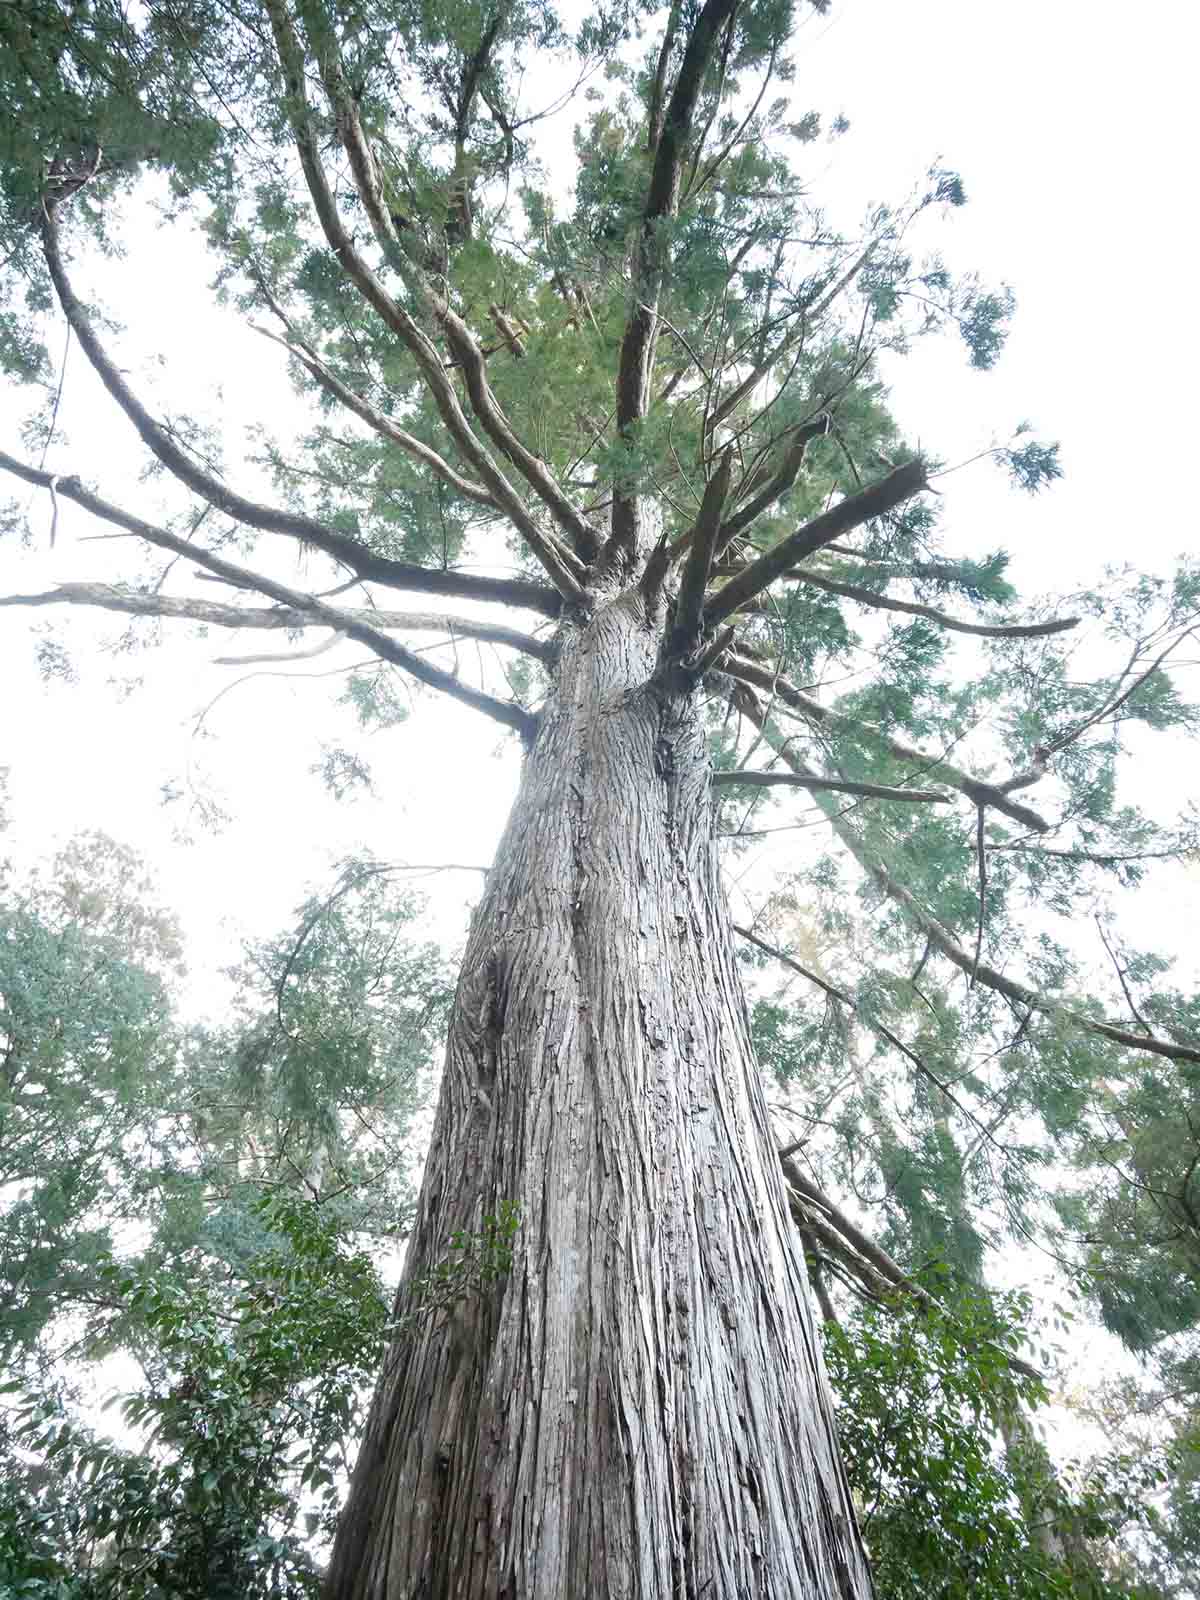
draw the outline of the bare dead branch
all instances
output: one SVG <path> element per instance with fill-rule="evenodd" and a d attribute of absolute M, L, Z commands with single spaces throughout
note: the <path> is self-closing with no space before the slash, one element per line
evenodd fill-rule
<path fill-rule="evenodd" d="M 712 596 L 705 607 L 706 622 L 710 627 L 726 619 L 802 559 L 854 527 L 894 509 L 926 486 L 925 464 L 918 458 L 898 468 L 885 478 L 846 498 L 802 527 L 751 563 Z"/>
<path fill-rule="evenodd" d="M 803 1225 L 799 1225 L 809 1279 L 824 1322 L 840 1325 L 839 1320 L 825 1281 L 824 1260 L 817 1248 L 817 1243 L 811 1231 L 805 1229 Z"/>
<path fill-rule="evenodd" d="M 944 1316 L 949 1315 L 934 1297 L 904 1271 L 890 1254 L 872 1240 L 804 1173 L 793 1159 L 787 1158 L 782 1164 L 787 1181 L 803 1200 L 816 1207 L 826 1223 L 868 1263 L 884 1282 L 924 1308 Z M 1038 1382 L 1044 1382 L 1044 1373 L 1005 1350 L 1000 1351 L 1012 1369 Z"/>
<path fill-rule="evenodd" d="M 0 596 L 0 606 L 78 605 L 134 615 L 181 620 L 231 629 L 247 628 L 276 631 L 295 631 L 314 626 L 327 626 L 309 613 L 285 608 L 250 608 L 211 602 L 203 599 L 137 592 L 98 583 L 72 582 L 40 594 Z M 507 646 L 548 664 L 552 658 L 552 644 L 515 629 L 483 621 L 445 614 L 404 612 L 370 608 L 344 609 L 342 613 L 385 631 L 437 632 Z"/>

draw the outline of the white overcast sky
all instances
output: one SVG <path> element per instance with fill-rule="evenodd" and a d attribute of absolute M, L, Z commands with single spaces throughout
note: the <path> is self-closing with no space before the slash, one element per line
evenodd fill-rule
<path fill-rule="evenodd" d="M 957 339 L 929 345 L 893 372 L 895 408 L 907 433 L 948 461 L 968 457 L 1026 417 L 1063 446 L 1066 480 L 1034 501 L 1016 494 L 987 462 L 944 480 L 949 547 L 967 554 L 1008 547 L 1018 585 L 1033 594 L 1093 581 L 1105 563 L 1127 561 L 1162 571 L 1195 537 L 1189 478 L 1198 355 L 1193 304 L 1194 74 L 1199 38 L 1194 7 L 1162 0 L 1136 8 L 1071 0 L 1011 0 L 1005 7 L 943 0 L 836 0 L 828 17 L 809 16 L 796 40 L 795 112 L 847 113 L 852 131 L 839 142 L 811 147 L 810 191 L 849 221 L 869 202 L 902 197 L 936 158 L 962 172 L 971 202 L 922 242 L 1018 292 L 1018 312 L 1009 345 L 994 373 L 972 373 Z M 167 646 L 126 655 L 96 652 L 123 632 L 123 619 L 52 608 L 0 612 L 0 761 L 11 766 L 13 850 L 27 860 L 78 829 L 99 826 L 146 853 L 187 927 L 199 976 L 234 953 L 238 932 L 279 930 L 306 885 L 326 879 L 333 859 L 364 845 L 390 861 L 487 863 L 516 782 L 513 743 L 466 710 L 426 697 L 410 725 L 368 741 L 378 797 L 338 806 L 308 772 L 322 741 L 347 737 L 350 723 L 329 670 L 354 657 L 350 650 L 298 665 L 293 680 L 260 674 L 230 689 L 206 718 L 210 739 L 194 735 L 195 715 L 242 672 L 212 664 L 212 656 L 274 648 L 266 634 L 189 640 L 186 625 L 166 625 Z M 75 285 L 101 297 L 125 326 L 108 347 L 158 406 L 187 405 L 222 423 L 230 481 L 262 492 L 253 469 L 240 467 L 246 423 L 284 427 L 291 408 L 280 353 L 203 300 L 212 262 L 183 228 L 147 232 L 119 266 Z M 137 486 L 138 446 L 72 347 L 51 470 L 81 473 L 114 499 L 152 509 L 155 490 Z M 69 579 L 118 577 L 122 545 L 79 542 L 104 530 L 64 504 L 54 552 L 48 551 L 49 497 L 33 497 L 34 550 L 0 546 L 0 593 L 37 591 Z M 183 848 L 174 839 L 189 802 L 160 805 L 162 783 L 209 776 L 235 821 Z M 1197 875 L 1176 871 L 1130 906 L 1135 934 L 1197 924 Z M 1129 794 L 1170 814 L 1194 778 L 1171 756 L 1137 763 Z M 43 686 L 34 670 L 32 635 L 49 625 L 73 654 L 81 683 Z M 470 874 L 439 882 L 440 926 L 452 936 L 479 881 Z M 126 698 L 112 680 L 143 680 Z"/>

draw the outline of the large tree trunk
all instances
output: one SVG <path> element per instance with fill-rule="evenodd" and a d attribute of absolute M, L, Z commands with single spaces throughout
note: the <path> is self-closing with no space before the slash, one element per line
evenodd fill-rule
<path fill-rule="evenodd" d="M 707 762 L 697 700 L 648 690 L 657 643 L 635 590 L 606 604 L 584 629 L 566 628 L 555 688 L 470 936 L 449 1036 L 445 1076 L 401 1300 L 448 1254 L 455 1231 L 476 1232 L 504 1201 L 520 1210 L 510 1271 L 446 1311 L 408 1316 L 380 1380 L 327 1580 L 329 1600 L 568 1599 L 586 1596 L 711 1600 L 863 1600 L 871 1587 L 837 1450 L 830 1400 L 754 1061 L 714 845 Z"/>

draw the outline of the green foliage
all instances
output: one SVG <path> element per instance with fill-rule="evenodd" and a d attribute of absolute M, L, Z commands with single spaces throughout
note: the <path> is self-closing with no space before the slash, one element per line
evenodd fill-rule
<path fill-rule="evenodd" d="M 1017 448 L 1009 448 L 1000 453 L 1006 463 L 1014 484 L 1026 492 L 1035 493 L 1043 487 L 1062 476 L 1062 468 L 1059 461 L 1059 448 L 1057 444 L 1046 445 L 1032 440 L 1028 445 Z"/>
<path fill-rule="evenodd" d="M 1051 1595 L 1123 1600 L 1133 1591 L 1104 1577 L 1089 1552 L 1092 1542 L 1112 1539 L 1125 1525 L 1163 1479 L 1158 1461 L 1119 1460 L 1092 1474 L 1054 1473 L 1021 1419 L 1021 1406 L 1045 1399 L 1040 1383 L 1016 1374 L 1006 1358 L 1019 1350 L 1030 1302 L 958 1292 L 945 1313 L 899 1313 L 861 1307 L 845 1325 L 825 1323 L 825 1353 L 839 1401 L 839 1430 L 882 1600 L 1043 1600 Z M 1011 1442 L 1001 1451 L 1001 1434 Z"/>
<path fill-rule="evenodd" d="M 218 1287 L 195 1262 L 178 1262 L 174 1271 L 139 1276 L 111 1261 L 98 1276 L 140 1322 L 143 1363 L 152 1377 L 149 1389 L 124 1400 L 121 1417 L 145 1442 L 137 1454 L 107 1442 L 73 1420 L 53 1396 L 30 1398 L 10 1415 L 5 1487 L 0 1494 L 0 1576 L 14 1595 L 113 1597 L 177 1596 L 181 1600 L 243 1600 L 316 1595 L 319 1578 L 306 1542 L 315 1533 L 329 1534 L 336 1513 L 342 1444 L 356 1425 L 363 1393 L 382 1353 L 387 1314 L 380 1285 L 369 1259 L 347 1247 L 334 1220 L 313 1203 L 284 1196 L 264 1198 L 255 1207 L 268 1241 L 261 1251 Z M 20 1465 L 27 1455 L 46 1466 L 48 1473 Z"/>
<path fill-rule="evenodd" d="M 179 941 L 133 854 L 98 836 L 77 841 L 0 905 L 0 1020 L 5 1066 L 0 1112 L 0 1266 L 5 1278 L 0 1334 L 12 1395 L 0 1419 L 0 1592 L 52 1596 L 298 1596 L 316 1592 L 311 1542 L 327 1537 L 336 1511 L 345 1449 L 384 1342 L 388 1311 L 364 1239 L 388 1247 L 411 1204 L 407 1127 L 449 994 L 441 956 L 406 937 L 417 903 L 391 892 L 387 867 L 350 862 L 335 893 L 306 903 L 296 932 L 251 953 L 239 972 L 235 1020 L 223 1031 L 181 1027 L 172 1010 Z M 145 1437 L 141 1452 L 117 1445 L 89 1427 L 66 1374 L 113 1352 L 136 1356 L 147 1383 L 121 1406 L 122 1427 Z M 453 1245 L 430 1302 L 446 1305 L 503 1272 L 515 1219 L 505 1211 Z"/>
<path fill-rule="evenodd" d="M 474 1232 L 459 1231 L 452 1235 L 446 1255 L 427 1271 L 409 1282 L 401 1322 L 405 1324 L 431 1314 L 449 1311 L 463 1300 L 482 1293 L 510 1270 L 512 1262 L 512 1241 L 520 1222 L 519 1212 L 511 1202 L 503 1202 L 495 1213 L 484 1216 L 481 1228 Z"/>
<path fill-rule="evenodd" d="M 173 924 L 141 899 L 148 889 L 133 857 L 100 835 L 79 841 L 58 856 L 46 881 L 36 876 L 24 891 L 0 898 L 0 1302 L 0 1353 L 13 1370 L 94 1278 L 95 1264 L 128 1214 L 145 1163 L 155 1161 L 158 1118 L 169 1110 L 177 1082 L 171 1044 L 169 1000 L 160 974 L 177 961 L 178 937 Z"/>

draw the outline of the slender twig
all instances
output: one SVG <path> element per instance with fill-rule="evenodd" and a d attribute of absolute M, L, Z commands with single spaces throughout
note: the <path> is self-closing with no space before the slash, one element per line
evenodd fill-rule
<path fill-rule="evenodd" d="M 969 989 L 974 989 L 981 956 L 984 929 L 986 905 L 987 867 L 985 840 L 985 831 L 986 809 L 981 804 L 977 809 L 976 848 L 978 868 L 978 923 L 973 965 L 968 984 Z"/>
<path fill-rule="evenodd" d="M 1145 1020 L 1134 1001 L 1127 982 L 1126 970 L 1121 964 L 1106 935 L 1102 918 L 1097 912 L 1094 918 L 1101 941 L 1117 975 L 1123 993 L 1132 1015 L 1148 1036 L 1153 1037 L 1153 1030 Z"/>

